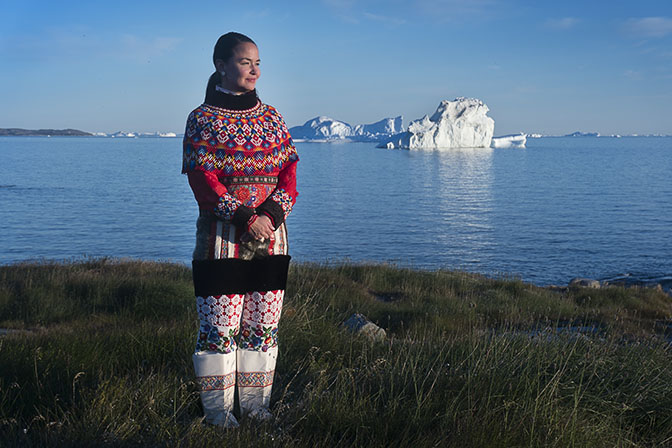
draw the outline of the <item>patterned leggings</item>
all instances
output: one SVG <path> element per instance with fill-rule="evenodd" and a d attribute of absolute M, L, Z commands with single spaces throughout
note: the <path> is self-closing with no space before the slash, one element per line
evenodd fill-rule
<path fill-rule="evenodd" d="M 265 291 L 250 291 L 243 293 L 228 293 L 196 296 L 200 325 L 193 360 L 203 406 L 206 416 L 224 411 L 234 411 L 234 386 L 237 386 L 241 413 L 245 415 L 256 408 L 269 406 L 274 373 L 278 350 L 278 326 L 284 294 L 284 288 Z M 240 242 L 241 232 L 228 222 L 202 216 L 197 223 L 197 242 L 193 260 L 216 260 L 234 258 L 257 258 L 261 255 L 287 255 L 287 237 L 285 225 L 281 225 L 267 243 L 259 247 L 250 247 Z"/>

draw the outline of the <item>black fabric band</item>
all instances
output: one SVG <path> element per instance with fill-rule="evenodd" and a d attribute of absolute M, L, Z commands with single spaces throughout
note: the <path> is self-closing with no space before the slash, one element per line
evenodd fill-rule
<path fill-rule="evenodd" d="M 266 200 L 259 205 L 256 209 L 257 214 L 268 213 L 273 219 L 273 223 L 276 230 L 285 220 L 284 211 L 280 205 L 271 199 L 270 195 Z"/>
<path fill-rule="evenodd" d="M 210 85 L 206 92 L 205 103 L 212 106 L 233 110 L 246 110 L 254 108 L 258 104 L 258 99 L 256 89 L 241 95 L 233 95 L 217 91 L 213 85 L 211 89 Z"/>
<path fill-rule="evenodd" d="M 226 294 L 241 294 L 249 292 L 258 291 L 285 290 L 289 265 L 291 255 L 272 255 L 267 257 L 249 260 L 233 259 L 207 260 L 192 260 L 192 267 L 195 295 L 201 297 Z"/>
<path fill-rule="evenodd" d="M 247 230 L 247 223 L 251 217 L 255 214 L 254 210 L 244 205 L 240 205 L 233 214 L 232 218 L 232 222 L 235 226 L 245 230 Z"/>

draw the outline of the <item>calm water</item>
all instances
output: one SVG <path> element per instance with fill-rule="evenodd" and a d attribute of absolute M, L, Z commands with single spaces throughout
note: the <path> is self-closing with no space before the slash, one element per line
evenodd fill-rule
<path fill-rule="evenodd" d="M 497 275 L 514 275 L 538 284 L 563 283 L 578 275 L 604 279 L 625 274 L 638 278 L 671 278 L 672 265 L 672 138 L 546 138 L 529 140 L 527 149 L 474 149 L 445 152 L 385 150 L 363 143 L 329 144 L 299 143 L 299 200 L 288 222 L 291 242 L 290 253 L 299 261 L 368 260 L 429 269 L 451 268 Z M 130 257 L 189 262 L 193 245 L 197 207 L 184 176 L 180 175 L 181 139 L 133 139 L 0 137 L 0 264 L 30 259 L 68 259 L 89 256 Z"/>

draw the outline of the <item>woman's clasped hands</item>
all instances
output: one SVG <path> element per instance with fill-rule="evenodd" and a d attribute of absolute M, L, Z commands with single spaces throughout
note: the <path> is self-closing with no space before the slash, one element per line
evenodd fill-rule
<path fill-rule="evenodd" d="M 274 232 L 274 229 L 271 221 L 269 217 L 265 215 L 256 215 L 255 214 L 256 218 L 252 220 L 248 227 L 248 232 L 252 238 L 262 241 L 271 237 Z"/>

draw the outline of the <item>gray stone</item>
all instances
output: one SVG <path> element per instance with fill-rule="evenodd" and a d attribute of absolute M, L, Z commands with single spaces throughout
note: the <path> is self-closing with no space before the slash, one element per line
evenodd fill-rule
<path fill-rule="evenodd" d="M 346 320 L 343 324 L 345 328 L 354 333 L 363 335 L 368 338 L 374 341 L 381 341 L 386 338 L 386 334 L 385 330 L 368 320 L 363 314 L 355 313 Z"/>
<path fill-rule="evenodd" d="M 601 285 L 599 281 L 592 279 L 585 278 L 581 278 L 577 277 L 572 279 L 569 283 L 569 287 L 583 287 L 588 288 L 599 289 Z"/>

